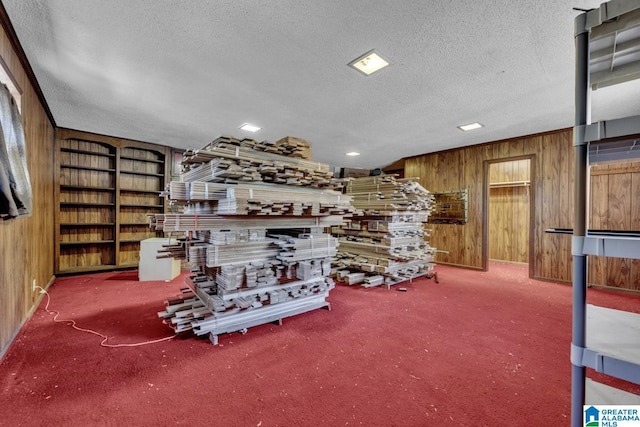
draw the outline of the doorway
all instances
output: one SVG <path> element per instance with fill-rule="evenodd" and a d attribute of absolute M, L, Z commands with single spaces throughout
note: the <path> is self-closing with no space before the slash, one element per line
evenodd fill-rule
<path fill-rule="evenodd" d="M 489 270 L 490 262 L 517 264 L 524 266 L 529 266 L 529 277 L 533 269 L 531 263 L 532 243 L 531 228 L 533 212 L 532 202 L 533 198 L 532 177 L 532 156 L 522 157 L 487 161 L 485 165 L 485 201 L 484 251 L 485 270 Z"/>

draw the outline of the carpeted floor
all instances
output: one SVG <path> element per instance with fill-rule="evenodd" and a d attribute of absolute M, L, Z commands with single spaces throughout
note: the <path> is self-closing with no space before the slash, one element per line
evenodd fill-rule
<path fill-rule="evenodd" d="M 207 340 L 187 336 L 143 346 L 108 348 L 100 346 L 101 338 L 52 321 L 53 316 L 45 311 L 46 298 L 25 326 L 0 364 L 0 426 L 163 426 L 176 425 L 247 426 L 448 426 L 568 425 L 570 413 L 570 350 L 571 287 L 527 279 L 525 266 L 493 263 L 487 273 L 438 265 L 440 284 L 422 279 L 402 284 L 407 290 L 339 286 L 331 292 L 332 311 L 319 310 L 284 319 L 282 327 L 270 324 L 250 329 L 247 334 L 225 334 L 216 348 Z M 95 330 L 108 336 L 107 344 L 134 343 L 172 336 L 172 332 L 157 316 L 167 298 L 177 294 L 183 282 L 180 277 L 170 282 L 137 282 L 136 271 L 95 274 L 58 279 L 50 290 L 50 309 L 60 311 L 60 319 L 74 319 L 79 327 Z M 640 311 L 640 296 L 589 290 L 589 303 L 636 312 Z M 622 384 L 629 390 L 640 394 L 637 386 Z"/>

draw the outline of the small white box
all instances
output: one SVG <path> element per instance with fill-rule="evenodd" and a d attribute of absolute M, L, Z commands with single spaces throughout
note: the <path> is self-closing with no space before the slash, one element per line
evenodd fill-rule
<path fill-rule="evenodd" d="M 172 280 L 180 274 L 181 268 L 181 260 L 170 258 L 157 258 L 158 252 L 164 245 L 177 243 L 176 239 L 162 238 L 150 238 L 141 241 L 140 246 L 140 259 L 138 272 L 139 280 L 140 281 Z"/>

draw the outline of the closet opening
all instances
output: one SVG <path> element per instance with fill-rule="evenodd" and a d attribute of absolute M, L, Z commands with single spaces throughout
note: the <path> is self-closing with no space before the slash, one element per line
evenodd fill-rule
<path fill-rule="evenodd" d="M 532 247 L 533 189 L 532 185 L 533 179 L 531 156 L 527 156 L 485 162 L 484 236 L 483 255 L 485 271 L 489 270 L 492 263 L 504 263 L 520 265 L 524 267 L 523 271 L 528 271 L 528 276 L 532 277 Z"/>

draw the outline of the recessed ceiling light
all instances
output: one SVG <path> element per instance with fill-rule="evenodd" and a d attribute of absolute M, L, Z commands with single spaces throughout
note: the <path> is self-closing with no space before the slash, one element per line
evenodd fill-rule
<path fill-rule="evenodd" d="M 371 50 L 349 63 L 348 65 L 352 67 L 366 75 L 369 75 L 391 64 L 381 56 L 374 50 Z"/>
<path fill-rule="evenodd" d="M 239 127 L 242 130 L 250 132 L 256 132 L 262 128 L 248 123 L 245 123 Z"/>
<path fill-rule="evenodd" d="M 478 129 L 483 127 L 485 126 L 478 122 L 476 122 L 468 124 L 459 126 L 458 127 L 459 129 L 463 131 L 468 131 Z"/>
<path fill-rule="evenodd" d="M 350 156 L 357 156 L 361 154 L 359 152 L 351 151 L 353 152 L 349 152 L 345 153 L 345 155 Z"/>

